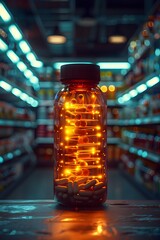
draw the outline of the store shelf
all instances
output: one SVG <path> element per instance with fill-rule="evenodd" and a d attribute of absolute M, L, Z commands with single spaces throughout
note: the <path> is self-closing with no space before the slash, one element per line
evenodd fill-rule
<path fill-rule="evenodd" d="M 107 140 L 107 144 L 111 145 L 114 144 L 119 144 L 120 140 L 120 138 L 116 138 L 112 137 L 114 138 L 109 137 Z"/>
<path fill-rule="evenodd" d="M 7 153 L 1 156 L 0 157 L 0 164 L 2 164 L 6 162 L 8 162 L 14 159 L 15 158 L 16 158 L 22 155 L 22 154 L 30 152 L 30 147 L 26 146 L 25 146 L 21 148 L 17 148 L 17 149 Z"/>
<path fill-rule="evenodd" d="M 39 137 L 36 139 L 36 143 L 39 144 L 53 144 L 54 140 L 53 142 L 53 138 L 49 137 Z"/>
<path fill-rule="evenodd" d="M 104 82 L 104 85 L 108 86 L 112 85 L 116 87 L 122 87 L 124 84 L 124 82 L 120 81 L 114 82 L 116 81 L 109 81 L 108 79 L 102 78 L 101 79 L 101 84 L 102 86 Z"/>
<path fill-rule="evenodd" d="M 155 193 L 149 189 L 148 190 L 144 184 L 137 181 L 133 175 L 131 175 L 127 172 L 122 169 L 120 169 L 121 174 L 128 180 L 138 189 L 149 199 L 153 199 L 152 200 L 156 199 L 160 199 L 160 195 Z"/>
<path fill-rule="evenodd" d="M 110 126 L 114 125 L 121 126 L 128 126 L 143 125 L 158 124 L 160 124 L 160 115 L 156 115 L 154 116 L 146 117 L 142 118 L 130 119 L 108 119 L 107 121 L 107 125 Z"/>
<path fill-rule="evenodd" d="M 40 107 L 43 106 L 47 106 L 45 107 L 49 106 L 52 106 L 53 108 L 53 100 L 39 100 L 39 105 Z"/>
<path fill-rule="evenodd" d="M 10 81 L 6 78 L 0 75 L 0 89 L 5 92 L 2 92 L 2 97 L 3 95 L 5 100 L 6 100 L 6 96 L 9 101 L 14 103 L 18 101 L 23 102 L 23 106 L 25 103 L 27 106 L 29 105 L 33 107 L 37 107 L 38 105 L 38 99 L 30 93 L 28 94 L 26 89 L 23 89 L 21 88 L 16 84 Z M 3 101 L 3 96 L 2 99 Z M 16 101 L 15 100 L 16 98 Z"/>
<path fill-rule="evenodd" d="M 149 124 L 147 125 L 152 124 L 159 124 L 160 122 L 160 115 L 156 115 L 154 116 L 146 117 L 142 118 L 130 119 L 124 119 L 118 120 L 117 124 L 121 125 L 121 126 L 125 125 L 123 126 L 132 125 L 144 125 Z"/>
<path fill-rule="evenodd" d="M 54 85 L 54 82 L 52 81 L 41 81 L 39 82 L 40 88 L 49 88 L 53 89 Z"/>
<path fill-rule="evenodd" d="M 0 119 L 0 126 L 10 126 L 15 127 L 30 128 L 36 128 L 36 122 L 27 121 L 13 120 L 4 120 Z"/>
<path fill-rule="evenodd" d="M 119 107 L 117 108 L 122 107 L 125 105 L 119 103 L 117 100 L 107 100 L 107 106 L 110 107 Z"/>
<path fill-rule="evenodd" d="M 107 125 L 110 126 L 116 126 L 114 125 L 118 126 L 121 126 L 123 122 L 121 120 L 117 119 L 108 119 L 107 121 Z"/>
<path fill-rule="evenodd" d="M 53 119 L 38 119 L 37 122 L 38 125 L 53 125 L 54 121 L 53 123 Z"/>
<path fill-rule="evenodd" d="M 19 177 L 15 176 L 13 176 L 10 180 L 9 178 L 9 182 L 6 186 L 4 190 L 0 192 L 0 199 L 2 199 L 6 198 L 7 195 L 11 193 L 10 192 L 14 190 L 16 186 L 26 178 L 34 169 L 36 165 L 35 156 L 32 152 L 30 155 L 27 155 L 23 157 L 23 161 L 21 161 L 22 166 L 23 166 L 24 166 L 26 162 L 28 163 L 29 161 L 29 167 L 22 172 Z M 22 167 L 22 169 L 25 168 L 23 167 Z"/>
<path fill-rule="evenodd" d="M 147 150 L 148 149 L 137 148 L 139 147 L 129 145 L 124 143 L 120 143 L 119 146 L 119 147 L 130 152 L 131 153 L 135 154 L 141 157 L 149 160 L 155 163 L 160 163 L 160 155 Z"/>
<path fill-rule="evenodd" d="M 125 91 L 119 94 L 118 95 L 118 101 L 119 103 L 123 103 L 127 102 L 131 99 L 137 99 L 143 94 L 147 92 L 155 90 L 155 94 L 157 89 L 158 92 L 158 90 L 157 85 L 160 84 L 160 72 L 158 71 L 147 76 L 142 80 L 136 84 L 132 86 Z"/>

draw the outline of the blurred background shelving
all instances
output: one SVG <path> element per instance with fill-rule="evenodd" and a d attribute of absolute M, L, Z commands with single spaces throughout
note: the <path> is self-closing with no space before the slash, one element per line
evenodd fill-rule
<path fill-rule="evenodd" d="M 160 6 L 159 1 L 153 0 L 145 1 L 107 1 L 103 0 L 85 1 L 70 0 L 62 1 L 50 0 L 15 1 L 8 0 L 0 2 L 0 59 L 0 192 L 0 198 L 4 198 L 19 185 L 22 180 L 38 167 L 48 167 L 51 173 L 53 166 L 53 129 L 54 117 L 53 100 L 57 92 L 64 86 L 59 82 L 61 64 L 72 62 L 85 62 L 99 64 L 101 71 L 101 79 L 99 86 L 102 91 L 108 107 L 107 122 L 108 162 L 109 168 L 118 171 L 141 192 L 148 198 L 160 198 Z M 57 27 L 67 40 L 64 44 L 50 44 L 46 39 Z M 109 39 L 115 32 L 125 38 L 124 42 L 114 43 Z"/>

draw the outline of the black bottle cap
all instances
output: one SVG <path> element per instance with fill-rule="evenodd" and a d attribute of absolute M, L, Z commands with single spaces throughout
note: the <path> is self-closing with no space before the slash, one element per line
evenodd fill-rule
<path fill-rule="evenodd" d="M 67 64 L 61 66 L 61 74 L 60 79 L 63 84 L 76 83 L 83 83 L 94 84 L 98 84 L 100 80 L 100 68 L 98 65 L 94 64 Z"/>

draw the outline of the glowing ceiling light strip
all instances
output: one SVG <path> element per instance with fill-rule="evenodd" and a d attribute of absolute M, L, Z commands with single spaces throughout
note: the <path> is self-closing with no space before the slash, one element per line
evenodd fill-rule
<path fill-rule="evenodd" d="M 18 67 L 20 71 L 24 72 L 27 68 L 27 66 L 21 61 L 17 63 L 17 67 Z"/>
<path fill-rule="evenodd" d="M 136 97 L 137 95 L 142 93 L 147 90 L 147 89 L 152 87 L 158 83 L 160 82 L 160 76 L 155 76 L 149 79 L 149 80 L 147 79 L 143 81 L 143 83 L 137 86 L 134 87 L 136 88 L 129 91 L 123 95 L 119 97 L 118 98 L 118 102 L 122 104 L 122 103 L 126 102 L 132 98 Z"/>
<path fill-rule="evenodd" d="M 21 100 L 26 101 L 27 101 L 28 97 L 29 96 L 25 93 L 22 93 L 20 96 Z"/>
<path fill-rule="evenodd" d="M 129 94 L 125 94 L 125 96 L 124 94 L 122 98 L 124 102 L 127 101 L 129 101 L 131 97 L 130 96 Z"/>
<path fill-rule="evenodd" d="M 38 84 L 39 83 L 39 79 L 35 76 L 31 76 L 29 79 L 32 84 Z"/>
<path fill-rule="evenodd" d="M 38 105 L 38 101 L 32 97 L 31 97 L 25 93 L 23 92 L 19 89 L 15 87 L 13 87 L 9 84 L 6 82 L 2 80 L 0 82 L 0 87 L 4 89 L 5 91 L 10 92 L 17 97 L 31 105 L 33 107 L 37 107 Z"/>
<path fill-rule="evenodd" d="M 29 52 L 26 56 L 26 57 L 30 62 L 35 61 L 36 61 L 36 59 L 35 55 L 31 52 Z"/>
<path fill-rule="evenodd" d="M 12 90 L 12 86 L 4 81 L 0 81 L 0 87 L 7 91 L 8 92 L 10 92 Z"/>
<path fill-rule="evenodd" d="M 43 66 L 43 62 L 39 61 L 36 60 L 36 61 L 31 62 L 31 65 L 34 67 L 39 68 Z"/>
<path fill-rule="evenodd" d="M 147 81 L 146 84 L 148 87 L 151 87 L 155 85 L 159 82 L 160 82 L 160 78 L 156 76 L 157 77 L 154 77 Z"/>
<path fill-rule="evenodd" d="M 10 15 L 2 3 L 0 3 L 0 15 L 4 22 L 7 22 L 11 20 L 11 16 Z"/>
<path fill-rule="evenodd" d="M 8 47 L 4 41 L 0 39 L 0 49 L 1 51 L 5 51 L 9 48 Z"/>
<path fill-rule="evenodd" d="M 8 50 L 6 54 L 7 54 L 7 55 L 13 63 L 17 63 L 19 61 L 19 57 L 11 50 Z"/>
<path fill-rule="evenodd" d="M 27 69 L 24 73 L 25 77 L 28 78 L 32 77 L 33 75 L 33 73 L 29 70 Z"/>
<path fill-rule="evenodd" d="M 53 66 L 54 68 L 58 70 L 59 69 L 60 69 L 62 65 L 71 64 L 90 64 L 93 62 L 56 62 L 58 63 L 54 63 Z"/>
<path fill-rule="evenodd" d="M 129 94 L 131 97 L 134 97 L 138 95 L 138 94 L 137 90 L 134 89 L 130 91 Z"/>
<path fill-rule="evenodd" d="M 22 34 L 21 34 L 19 29 L 18 29 L 16 25 L 12 24 L 14 25 L 9 26 L 9 28 L 8 28 L 11 34 L 16 41 L 18 41 L 22 39 Z"/>
<path fill-rule="evenodd" d="M 31 51 L 31 50 L 27 42 L 23 40 L 19 43 L 19 46 L 24 54 L 25 54 Z"/>
<path fill-rule="evenodd" d="M 137 87 L 136 86 L 136 90 L 139 92 L 137 93 L 141 93 L 144 92 L 147 88 L 146 84 L 142 84 Z"/>
<path fill-rule="evenodd" d="M 130 64 L 127 62 L 99 62 L 96 64 L 100 66 L 100 69 L 129 69 L 130 68 Z"/>
<path fill-rule="evenodd" d="M 22 91 L 17 88 L 13 88 L 12 90 L 12 94 L 13 94 L 18 97 L 20 97 L 20 96 L 22 93 Z"/>

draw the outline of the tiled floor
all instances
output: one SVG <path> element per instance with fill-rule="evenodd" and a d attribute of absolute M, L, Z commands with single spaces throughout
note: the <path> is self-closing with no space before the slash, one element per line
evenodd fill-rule
<path fill-rule="evenodd" d="M 52 169 L 48 169 L 45 168 L 41 169 L 37 169 L 10 194 L 7 199 L 52 199 L 53 197 L 52 184 L 52 177 L 53 177 L 52 173 Z M 147 198 L 129 182 L 124 178 L 118 170 L 110 170 L 109 173 L 109 182 L 108 195 L 108 199 L 117 200 L 144 200 Z"/>

